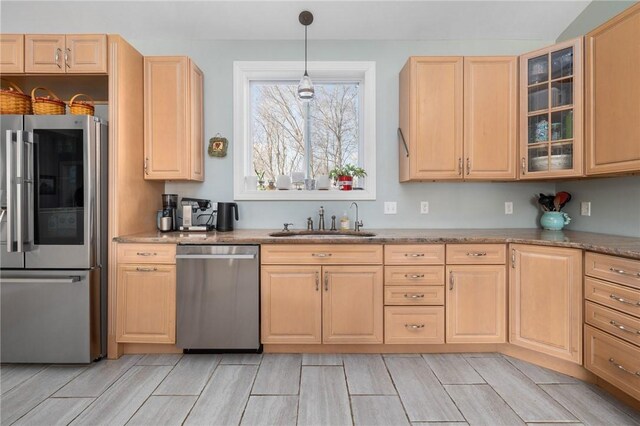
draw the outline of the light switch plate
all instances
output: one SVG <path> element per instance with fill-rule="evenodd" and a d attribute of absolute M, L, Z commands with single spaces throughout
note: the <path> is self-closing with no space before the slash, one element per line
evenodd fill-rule
<path fill-rule="evenodd" d="M 581 213 L 579 213 L 583 216 L 591 216 L 591 202 L 581 202 Z"/>
<path fill-rule="evenodd" d="M 420 204 L 420 213 L 423 214 L 428 214 L 429 212 L 429 202 L 427 201 L 422 201 Z"/>
<path fill-rule="evenodd" d="M 505 202 L 505 213 L 506 215 L 510 215 L 513 214 L 513 202 Z"/>
<path fill-rule="evenodd" d="M 397 203 L 395 202 L 384 202 L 384 214 L 397 214 Z"/>

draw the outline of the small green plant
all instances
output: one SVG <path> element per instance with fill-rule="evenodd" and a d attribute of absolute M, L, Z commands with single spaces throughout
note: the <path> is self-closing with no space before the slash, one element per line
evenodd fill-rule
<path fill-rule="evenodd" d="M 347 164 L 343 166 L 337 166 L 332 169 L 329 173 L 330 177 L 335 180 L 341 176 L 346 176 L 362 178 L 367 175 L 366 171 L 362 168 L 352 164 Z"/>
<path fill-rule="evenodd" d="M 255 172 L 258 179 L 258 181 L 264 181 L 264 178 L 266 171 L 258 172 L 258 170 L 256 169 L 254 169 L 254 173 Z"/>

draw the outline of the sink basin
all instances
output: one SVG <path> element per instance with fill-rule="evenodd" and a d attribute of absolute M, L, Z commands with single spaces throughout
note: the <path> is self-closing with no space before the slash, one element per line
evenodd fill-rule
<path fill-rule="evenodd" d="M 295 230 L 293 231 L 282 231 L 270 233 L 269 236 L 276 237 L 296 237 L 319 238 L 338 238 L 363 237 L 363 238 L 376 236 L 375 233 L 359 231 L 328 231 L 316 230 L 312 231 L 306 230 Z"/>

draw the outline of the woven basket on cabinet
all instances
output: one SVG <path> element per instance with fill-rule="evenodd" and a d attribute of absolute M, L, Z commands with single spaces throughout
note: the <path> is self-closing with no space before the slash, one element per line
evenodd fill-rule
<path fill-rule="evenodd" d="M 89 115 L 93 116 L 95 109 L 94 105 L 95 101 L 91 96 L 84 94 L 75 94 L 70 100 L 68 104 L 69 108 L 71 114 L 76 115 Z M 78 101 L 75 99 L 81 96 L 83 96 L 89 99 L 89 101 Z"/>
<path fill-rule="evenodd" d="M 27 95 L 23 93 L 21 89 L 15 84 L 5 79 L 0 78 L 0 80 L 6 84 L 9 88 L 0 88 L 0 114 L 12 114 L 21 115 L 32 114 L 31 98 Z"/>
<path fill-rule="evenodd" d="M 53 92 L 46 88 L 42 87 L 37 87 L 32 90 L 31 95 L 33 113 L 37 115 L 64 115 L 66 112 L 66 108 L 65 103 L 56 96 Z M 36 97 L 35 92 L 41 89 L 47 91 L 50 96 L 44 97 Z"/>

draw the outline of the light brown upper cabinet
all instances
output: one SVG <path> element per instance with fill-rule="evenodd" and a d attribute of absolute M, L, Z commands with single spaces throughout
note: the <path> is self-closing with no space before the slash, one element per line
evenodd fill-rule
<path fill-rule="evenodd" d="M 93 73 L 107 73 L 107 38 L 106 34 L 56 35 L 44 35 L 26 34 L 25 38 L 24 61 L 24 72 L 29 73 L 61 74 L 68 73 L 88 74 Z"/>
<path fill-rule="evenodd" d="M 399 156 L 400 162 L 400 181 L 441 180 L 462 179 L 463 168 L 463 57 L 410 57 L 400 73 L 400 97 L 399 110 L 400 124 L 399 131 L 401 140 Z"/>
<path fill-rule="evenodd" d="M 585 96 L 586 118 L 586 171 L 588 175 L 634 172 L 640 171 L 640 80 L 639 76 L 640 64 L 640 4 L 637 4 L 586 35 L 586 92 Z"/>
<path fill-rule="evenodd" d="M 582 38 L 578 38 L 519 56 L 520 58 L 520 179 L 533 179 L 583 176 L 583 79 Z"/>
<path fill-rule="evenodd" d="M 517 57 L 410 57 L 400 74 L 400 182 L 427 180 L 512 180 L 516 179 L 517 119 Z"/>
<path fill-rule="evenodd" d="M 464 57 L 464 64 L 464 180 L 514 180 L 517 175 L 517 117 L 518 88 L 517 57 L 506 56 L 502 57 Z"/>
<path fill-rule="evenodd" d="M 519 346 L 576 363 L 582 364 L 582 250 L 576 249 L 510 244 L 511 256 L 509 300 L 510 343 Z"/>
<path fill-rule="evenodd" d="M 144 166 L 145 179 L 158 180 L 185 180 L 204 181 L 203 91 L 203 73 L 190 58 L 182 56 L 154 56 L 144 58 L 144 151 L 145 155 Z"/>
<path fill-rule="evenodd" d="M 20 34 L 0 34 L 0 73 L 6 74 L 11 73 L 24 73 L 24 35 Z"/>

